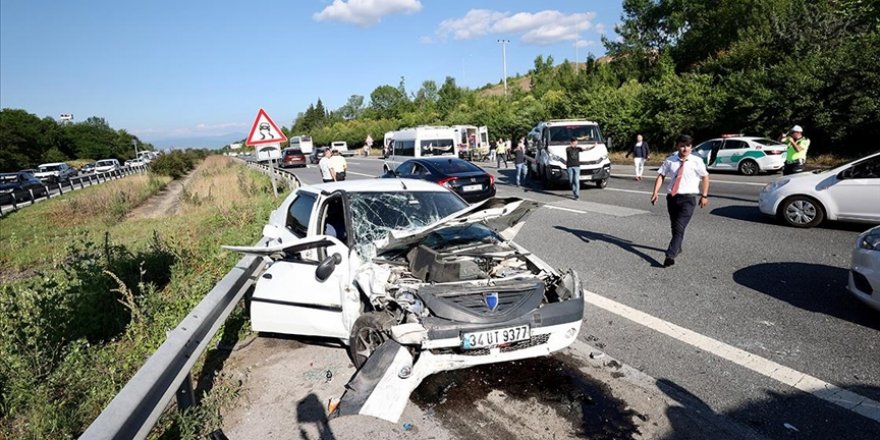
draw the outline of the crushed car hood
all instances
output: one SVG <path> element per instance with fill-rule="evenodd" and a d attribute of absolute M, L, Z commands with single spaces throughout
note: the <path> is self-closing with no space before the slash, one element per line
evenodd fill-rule
<path fill-rule="evenodd" d="M 391 231 L 385 240 L 380 240 L 375 243 L 378 253 L 388 250 L 406 247 L 419 242 L 434 231 L 444 228 L 479 223 L 483 224 L 495 231 L 505 240 L 512 240 L 530 214 L 542 205 L 538 202 L 515 197 L 505 198 L 499 198 L 493 197 L 477 204 L 472 205 L 434 223 L 412 231 Z"/>

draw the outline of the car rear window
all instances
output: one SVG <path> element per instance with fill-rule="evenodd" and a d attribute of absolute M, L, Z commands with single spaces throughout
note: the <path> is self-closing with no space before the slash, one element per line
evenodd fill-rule
<path fill-rule="evenodd" d="M 111 160 L 106 160 L 102 161 L 98 161 L 97 163 L 97 166 L 101 166 L 114 165 L 114 162 Z"/>
<path fill-rule="evenodd" d="M 441 174 L 447 174 L 445 175 L 469 172 L 482 171 L 479 167 L 469 162 L 458 159 L 449 159 L 447 160 L 430 162 Z"/>
<path fill-rule="evenodd" d="M 299 149 L 287 149 L 289 150 L 285 150 L 285 154 L 290 155 L 301 155 L 303 154 L 301 150 Z"/>
<path fill-rule="evenodd" d="M 38 169 L 42 172 L 53 171 L 57 171 L 61 170 L 61 166 L 59 165 L 54 165 L 50 166 L 42 166 Z"/>

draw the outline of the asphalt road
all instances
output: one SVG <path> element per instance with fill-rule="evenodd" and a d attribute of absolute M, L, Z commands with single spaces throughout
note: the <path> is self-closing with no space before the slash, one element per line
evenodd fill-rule
<path fill-rule="evenodd" d="M 870 226 L 834 223 L 807 230 L 784 227 L 761 215 L 756 204 L 761 187 L 778 176 L 745 176 L 711 173 L 710 206 L 697 211 L 687 231 L 683 253 L 672 268 L 660 267 L 670 235 L 664 198 L 654 207 L 648 202 L 656 168 L 649 168 L 642 182 L 632 180 L 632 167 L 615 165 L 608 189 L 582 189 L 580 201 L 573 201 L 565 188 L 546 190 L 530 181 L 522 191 L 511 184 L 513 170 L 485 167 L 498 177 L 498 192 L 500 196 L 518 195 L 546 203 L 545 208 L 534 213 L 515 240 L 554 266 L 575 268 L 588 291 L 586 319 L 580 339 L 650 377 L 667 396 L 682 405 L 681 412 L 694 412 L 738 426 L 741 437 L 880 439 L 880 335 L 880 315 L 853 299 L 846 290 L 848 264 L 856 236 Z M 349 158 L 349 179 L 372 178 L 381 174 L 381 161 L 375 158 Z M 305 184 L 321 182 L 317 168 L 293 170 Z M 692 430 L 675 438 L 701 438 Z M 690 420 L 667 413 L 674 429 L 677 420 Z"/>

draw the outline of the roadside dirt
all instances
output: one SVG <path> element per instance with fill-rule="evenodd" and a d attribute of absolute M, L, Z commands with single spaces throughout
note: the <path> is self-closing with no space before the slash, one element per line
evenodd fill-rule
<path fill-rule="evenodd" d="M 397 424 L 362 416 L 328 418 L 328 402 L 344 394 L 344 385 L 355 372 L 343 348 L 332 344 L 278 337 L 261 336 L 240 344 L 227 361 L 223 371 L 241 381 L 243 388 L 236 402 L 222 413 L 224 434 L 230 439 L 247 438 L 278 439 L 436 439 L 643 439 L 668 438 L 672 430 L 666 413 L 672 404 L 648 380 L 636 378 L 639 373 L 603 356 L 602 360 L 591 360 L 589 354 L 593 348 L 581 343 L 552 356 L 441 373 L 430 377 L 415 391 Z"/>
<path fill-rule="evenodd" d="M 175 180 L 171 182 L 157 194 L 151 197 L 127 214 L 126 219 L 159 218 L 173 215 L 176 211 L 180 203 L 180 196 L 188 183 L 196 173 L 192 172 L 182 179 Z"/>

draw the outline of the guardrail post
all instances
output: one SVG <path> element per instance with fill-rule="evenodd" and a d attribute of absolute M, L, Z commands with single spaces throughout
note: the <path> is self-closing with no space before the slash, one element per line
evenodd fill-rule
<path fill-rule="evenodd" d="M 62 195 L 63 195 L 63 185 L 60 181 L 58 182 L 59 194 Z"/>
<path fill-rule="evenodd" d="M 179 412 L 183 413 L 187 409 L 195 405 L 195 399 L 194 390 L 192 384 L 192 380 L 191 373 L 188 373 L 179 387 L 176 395 L 177 401 L 177 405 Z"/>
<path fill-rule="evenodd" d="M 85 188 L 84 187 L 83 178 L 81 177 L 79 178 L 80 188 L 81 190 Z"/>
<path fill-rule="evenodd" d="M 35 196 L 33 190 L 34 189 L 29 189 L 30 197 L 31 204 L 35 203 Z M 51 198 L 50 193 L 48 186 L 44 185 L 45 190 L 47 199 Z"/>
<path fill-rule="evenodd" d="M 17 198 L 14 190 L 11 194 L 12 196 L 12 201 L 13 209 L 16 210 L 18 209 L 17 202 Z"/>

